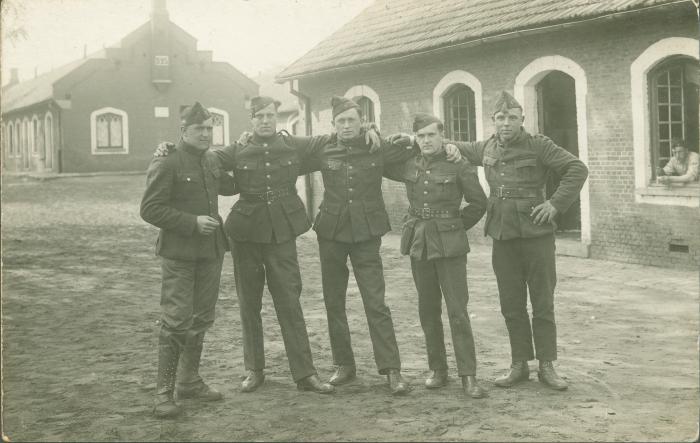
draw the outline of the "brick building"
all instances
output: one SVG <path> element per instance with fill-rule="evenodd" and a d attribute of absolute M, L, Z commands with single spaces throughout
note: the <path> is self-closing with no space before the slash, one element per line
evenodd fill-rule
<path fill-rule="evenodd" d="M 20 83 L 14 70 L 10 84 L 2 88 L 2 116 L 1 131 L 3 172 L 37 171 L 60 172 L 135 171 L 145 170 L 157 141 L 174 139 L 179 129 L 179 114 L 182 106 L 199 99 L 215 115 L 213 145 L 222 146 L 249 126 L 249 117 L 245 107 L 246 100 L 258 93 L 258 85 L 228 63 L 212 61 L 212 51 L 197 50 L 197 39 L 170 21 L 164 0 L 154 0 L 151 19 L 122 39 L 118 47 L 110 47 L 32 79 Z"/>
<path fill-rule="evenodd" d="M 309 132 L 320 133 L 331 130 L 330 96 L 336 94 L 359 99 L 368 116 L 380 125 L 383 133 L 409 132 L 413 113 L 430 111 L 444 119 L 448 137 L 470 141 L 487 138 L 493 132 L 489 107 L 499 90 L 511 91 L 524 107 L 526 129 L 545 134 L 584 161 L 590 167 L 590 176 L 577 204 L 562 217 L 557 240 L 558 251 L 582 256 L 664 266 L 697 266 L 700 261 L 700 185 L 670 186 L 656 184 L 655 169 L 669 159 L 669 138 L 684 137 L 698 151 L 698 26 L 696 9 L 692 1 L 640 0 L 585 1 L 579 0 L 531 0 L 523 3 L 506 0 L 379 0 L 282 72 L 276 77 L 301 95 L 301 122 Z M 385 181 L 385 197 L 395 230 L 407 208 L 402 185 Z M 319 205 L 322 185 L 315 176 L 313 206 Z M 473 242 L 483 238 L 476 227 L 469 234 Z"/>

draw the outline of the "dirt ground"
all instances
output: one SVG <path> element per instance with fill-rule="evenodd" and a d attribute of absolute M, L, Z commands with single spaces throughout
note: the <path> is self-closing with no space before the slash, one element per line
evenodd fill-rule
<path fill-rule="evenodd" d="M 512 389 L 496 388 L 492 382 L 509 364 L 508 338 L 499 307 L 488 244 L 474 246 L 469 258 L 470 311 L 477 344 L 478 374 L 490 397 L 477 401 L 463 396 L 451 356 L 451 383 L 441 390 L 427 391 L 422 385 L 427 372 L 423 335 L 418 319 L 416 297 L 407 259 L 398 254 L 398 237 L 385 235 L 383 250 L 388 304 L 392 311 L 405 375 L 415 388 L 407 397 L 394 398 L 388 395 L 384 377 L 377 375 L 358 289 L 351 278 L 348 297 L 348 311 L 358 369 L 358 379 L 329 396 L 298 392 L 291 379 L 270 296 L 266 296 L 262 315 L 266 330 L 267 380 L 255 394 L 237 392 L 243 369 L 240 324 L 230 256 L 226 257 L 216 323 L 207 336 L 201 372 L 207 380 L 227 396 L 220 403 L 185 402 L 186 414 L 180 421 L 159 421 L 149 415 L 155 383 L 160 267 L 152 252 L 157 231 L 140 220 L 137 210 L 145 179 L 142 175 L 71 178 L 44 181 L 4 179 L 2 190 L 2 235 L 3 433 L 13 441 L 350 441 L 692 441 L 698 434 L 698 273 L 565 257 L 558 258 L 559 283 L 556 298 L 560 356 L 557 367 L 570 384 L 568 392 L 546 390 L 532 373 L 531 381 Z M 302 300 L 315 361 L 321 378 L 327 379 L 333 370 L 320 284 L 320 267 L 314 233 L 307 233 L 297 241 L 304 285 Z M 448 354 L 453 356 L 448 333 Z"/>

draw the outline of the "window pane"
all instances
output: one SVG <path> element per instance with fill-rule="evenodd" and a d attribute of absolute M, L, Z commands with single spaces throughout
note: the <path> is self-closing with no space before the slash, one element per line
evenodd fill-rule
<path fill-rule="evenodd" d="M 668 93 L 668 89 L 665 87 L 661 88 L 658 88 L 658 102 L 661 103 L 668 103 L 668 99 L 669 97 Z"/>
<path fill-rule="evenodd" d="M 671 103 L 680 104 L 681 102 L 681 88 L 679 87 L 672 87 L 670 90 L 670 101 Z"/>
<path fill-rule="evenodd" d="M 664 122 L 669 121 L 669 106 L 667 105 L 660 105 L 662 106 L 658 106 L 658 118 L 660 122 Z"/>
<path fill-rule="evenodd" d="M 664 71 L 664 72 L 658 75 L 656 80 L 658 85 L 668 85 L 668 71 Z"/>
<path fill-rule="evenodd" d="M 110 147 L 122 147 L 122 121 L 121 117 L 116 115 L 112 114 L 110 120 Z"/>
<path fill-rule="evenodd" d="M 667 141 L 663 141 L 659 143 L 660 151 L 660 157 L 665 158 L 669 158 L 670 156 L 670 143 Z"/>
<path fill-rule="evenodd" d="M 671 127 L 671 138 L 683 138 L 683 129 L 682 124 L 672 124 Z"/>
<path fill-rule="evenodd" d="M 663 125 L 659 125 L 659 138 L 661 139 L 668 140 L 670 137 L 669 125 L 665 124 L 661 124 Z"/>
<path fill-rule="evenodd" d="M 96 120 L 96 129 L 97 147 L 109 147 L 109 129 L 107 119 L 103 116 L 99 116 Z"/>
<path fill-rule="evenodd" d="M 671 120 L 677 122 L 682 121 L 682 107 L 678 105 L 674 105 L 672 106 L 671 107 Z"/>

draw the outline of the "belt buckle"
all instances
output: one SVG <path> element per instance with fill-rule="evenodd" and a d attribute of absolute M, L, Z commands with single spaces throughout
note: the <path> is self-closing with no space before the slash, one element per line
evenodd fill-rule
<path fill-rule="evenodd" d="M 275 194 L 274 190 L 269 190 L 264 193 L 264 197 L 267 202 L 270 202 L 274 200 Z"/>
<path fill-rule="evenodd" d="M 496 197 L 501 198 L 503 198 L 503 193 L 504 187 L 502 184 L 501 186 L 496 188 Z"/>
<path fill-rule="evenodd" d="M 421 218 L 430 218 L 431 213 L 431 209 L 426 207 L 422 207 L 420 213 Z"/>

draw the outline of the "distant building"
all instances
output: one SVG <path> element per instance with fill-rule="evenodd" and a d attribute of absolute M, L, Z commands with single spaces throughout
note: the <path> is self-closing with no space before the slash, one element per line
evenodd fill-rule
<path fill-rule="evenodd" d="M 698 151 L 698 18 L 692 1 L 658 0 L 625 0 L 603 1 L 554 0 L 506 1 L 483 0 L 379 0 L 279 74 L 277 78 L 305 96 L 301 124 L 311 125 L 315 134 L 329 131 L 331 118 L 330 97 L 335 94 L 358 98 L 369 118 L 380 124 L 382 133 L 409 132 L 413 113 L 430 111 L 445 120 L 448 137 L 461 140 L 483 140 L 492 134 L 490 106 L 500 89 L 511 91 L 524 107 L 527 130 L 545 134 L 588 164 L 591 173 L 576 205 L 562 217 L 556 249 L 576 255 L 665 266 L 697 266 L 700 262 L 700 184 L 668 187 L 656 184 L 655 168 L 668 160 L 671 137 L 684 137 Z M 395 230 L 407 208 L 402 185 L 386 182 L 385 197 Z M 323 187 L 316 177 L 313 198 L 317 207 Z M 476 241 L 482 236 L 476 227 L 469 235 Z"/>
<path fill-rule="evenodd" d="M 1 92 L 2 115 L 1 128 L 3 170 L 7 172 L 34 171 L 63 172 L 128 171 L 145 170 L 158 140 L 174 140 L 179 128 L 180 108 L 199 99 L 216 117 L 212 145 L 223 146 L 249 126 L 249 117 L 245 107 L 246 100 L 258 94 L 258 85 L 228 63 L 212 61 L 212 51 L 198 51 L 195 38 L 170 21 L 164 0 L 154 0 L 151 20 L 123 38 L 119 47 L 110 47 L 32 79 L 19 82 L 15 70 L 10 83 Z"/>

